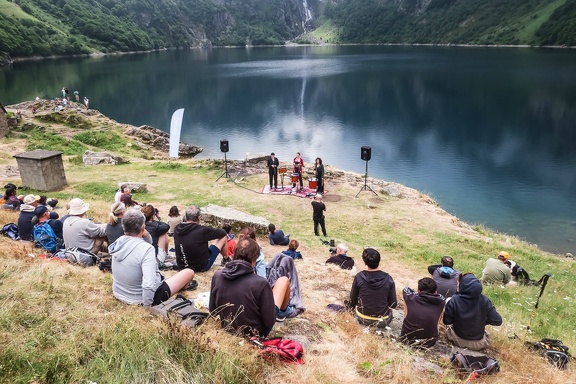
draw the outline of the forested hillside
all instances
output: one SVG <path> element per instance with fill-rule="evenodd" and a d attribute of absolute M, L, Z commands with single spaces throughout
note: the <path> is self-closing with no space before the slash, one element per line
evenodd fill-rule
<path fill-rule="evenodd" d="M 576 45 L 576 1 L 572 0 L 334 0 L 326 6 L 323 17 L 337 27 L 337 33 L 331 38 L 341 43 L 412 43 L 435 44 L 499 44 L 516 45 L 520 44 L 537 45 Z"/>
<path fill-rule="evenodd" d="M 4 58 L 132 51 L 181 47 L 232 46 L 282 44 L 320 26 L 314 34 L 324 42 L 339 43 L 509 44 L 548 45 L 565 45 L 576 46 L 576 0 L 270 0 L 0 0 L 0 61 Z"/>

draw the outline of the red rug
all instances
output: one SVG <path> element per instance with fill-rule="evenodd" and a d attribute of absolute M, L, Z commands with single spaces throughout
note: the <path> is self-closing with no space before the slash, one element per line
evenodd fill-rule
<path fill-rule="evenodd" d="M 262 192 L 263 194 L 282 195 L 290 195 L 304 198 L 308 197 L 308 198 L 312 197 L 316 195 L 316 189 L 311 189 L 307 187 L 300 188 L 299 186 L 296 188 L 292 188 L 291 185 L 282 187 L 279 186 L 277 189 L 270 190 L 269 185 L 264 185 Z"/>

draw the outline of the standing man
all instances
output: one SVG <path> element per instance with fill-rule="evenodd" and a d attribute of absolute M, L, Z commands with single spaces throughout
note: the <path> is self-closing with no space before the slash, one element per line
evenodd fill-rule
<path fill-rule="evenodd" d="M 314 232 L 316 236 L 319 236 L 318 226 L 320 225 L 321 229 L 325 238 L 327 235 L 325 225 L 325 217 L 323 212 L 326 211 L 326 207 L 322 200 L 322 195 L 318 193 L 314 198 L 314 199 L 311 203 L 313 210 Z"/>
<path fill-rule="evenodd" d="M 297 152 L 295 157 L 293 161 L 293 173 L 298 173 L 299 177 L 300 189 L 304 188 L 303 187 L 302 172 L 303 172 L 304 162 L 302 158 L 300 156 L 300 152 Z"/>
<path fill-rule="evenodd" d="M 275 153 L 273 152 L 272 152 L 269 159 L 267 160 L 267 164 L 269 172 L 269 178 L 270 190 L 274 189 L 275 191 L 277 188 L 278 168 L 279 164 L 279 160 L 275 157 Z"/>
<path fill-rule="evenodd" d="M 224 229 L 218 229 L 200 225 L 201 210 L 196 206 L 190 206 L 185 211 L 184 218 L 185 222 L 177 225 L 174 231 L 174 239 L 175 243 L 177 264 L 180 269 L 188 268 L 198 272 L 206 272 L 211 268 L 219 253 L 224 258 L 228 258 L 228 253 L 227 243 L 228 235 Z M 211 240 L 210 246 L 206 243 Z"/>

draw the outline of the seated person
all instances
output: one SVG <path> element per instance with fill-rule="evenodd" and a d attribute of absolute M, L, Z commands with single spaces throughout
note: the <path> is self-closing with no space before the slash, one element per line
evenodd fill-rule
<path fill-rule="evenodd" d="M 487 260 L 486 265 L 482 273 L 482 283 L 487 284 L 502 284 L 507 285 L 511 280 L 511 270 L 506 264 L 509 258 L 509 253 L 504 251 L 498 252 L 497 258 L 491 258 Z"/>
<path fill-rule="evenodd" d="M 454 262 L 452 257 L 448 256 L 442 256 L 440 265 L 432 265 L 427 268 L 429 272 L 436 283 L 438 293 L 446 298 L 453 296 L 458 291 L 458 282 L 460 274 L 458 270 L 453 269 Z"/>
<path fill-rule="evenodd" d="M 222 269 L 215 272 L 212 279 L 209 302 L 209 310 L 213 316 L 220 316 L 222 326 L 229 330 L 242 334 L 264 338 L 268 335 L 277 319 L 285 318 L 292 310 L 288 305 L 290 298 L 290 283 L 287 277 L 280 277 L 272 289 L 265 278 L 254 274 L 254 268 L 260 252 L 260 246 L 253 239 L 246 237 L 239 240 L 234 253 L 234 259 Z"/>
<path fill-rule="evenodd" d="M 405 343 L 420 347 L 429 348 L 435 345 L 438 339 L 438 322 L 444 308 L 444 297 L 437 293 L 437 286 L 435 282 L 432 278 L 423 278 L 418 281 L 418 292 L 408 287 L 404 288 L 403 292 L 403 296 L 405 304 L 405 315 L 400 336 Z"/>
<path fill-rule="evenodd" d="M 270 286 L 274 287 L 279 278 L 286 277 L 290 282 L 290 298 L 289 305 L 291 308 L 287 317 L 295 317 L 300 313 L 305 311 L 301 296 L 299 279 L 297 270 L 293 258 L 283 253 L 277 253 L 267 265 L 267 269 L 268 273 L 267 280 Z"/>
<path fill-rule="evenodd" d="M 302 257 L 301 253 L 297 250 L 299 246 L 299 242 L 298 241 L 293 239 L 294 240 L 290 240 L 288 247 L 288 249 L 284 251 L 282 251 L 282 254 L 289 256 L 293 259 L 302 259 Z"/>
<path fill-rule="evenodd" d="M 49 212 L 50 212 L 50 219 L 59 219 L 59 215 L 58 213 L 54 211 L 54 207 L 57 204 L 58 200 L 52 199 L 50 199 L 51 203 L 55 205 L 49 205 L 47 196 L 41 194 L 38 200 L 38 205 L 43 205 L 47 207 Z"/>
<path fill-rule="evenodd" d="M 482 294 L 482 283 L 472 274 L 463 274 L 459 283 L 459 292 L 452 296 L 451 300 L 447 302 L 443 317 L 443 321 L 446 326 L 446 337 L 458 347 L 474 350 L 480 350 L 490 347 L 490 341 L 489 336 L 485 329 L 486 324 L 498 326 L 502 324 L 502 318 L 490 300 Z"/>
<path fill-rule="evenodd" d="M 290 240 L 290 238 L 289 240 L 290 235 L 284 235 L 284 232 L 281 230 L 276 228 L 274 224 L 270 223 L 268 226 L 269 232 L 269 241 L 271 245 L 288 245 Z"/>
<path fill-rule="evenodd" d="M 224 264 L 230 261 L 231 261 L 234 254 L 234 250 L 237 243 L 234 234 L 231 234 L 231 225 L 227 224 L 225 224 L 221 227 L 226 231 L 228 238 L 227 246 L 228 248 L 228 257 L 223 257 L 222 261 L 222 265 L 226 265 Z"/>
<path fill-rule="evenodd" d="M 19 206 L 20 212 L 17 223 L 19 234 L 21 240 L 29 241 L 33 241 L 33 225 L 32 220 L 35 216 L 34 211 L 37 208 L 39 196 L 31 195 L 26 195 L 23 199 L 23 204 Z"/>
<path fill-rule="evenodd" d="M 20 201 L 16 195 L 16 188 L 8 187 L 10 188 L 7 188 L 3 197 L 5 201 L 3 207 L 5 209 L 18 210 L 22 202 Z"/>
<path fill-rule="evenodd" d="M 200 208 L 196 206 L 190 206 L 185 211 L 184 218 L 185 222 L 178 224 L 175 229 L 174 236 L 177 264 L 180 269 L 189 268 L 199 272 L 206 272 L 211 268 L 218 255 L 227 256 L 227 233 L 222 229 L 209 227 L 200 224 L 201 212 Z M 211 241 L 210 245 L 207 244 Z"/>
<path fill-rule="evenodd" d="M 153 239 L 152 245 L 154 246 L 157 258 L 160 263 L 164 263 L 168 254 L 169 242 L 168 232 L 171 227 L 166 223 L 156 220 L 156 211 L 152 205 L 148 204 L 140 209 L 145 216 L 146 220 L 146 229 Z"/>
<path fill-rule="evenodd" d="M 335 264 L 339 266 L 343 269 L 350 270 L 354 267 L 354 260 L 347 255 L 348 250 L 348 246 L 344 243 L 340 243 L 336 248 L 336 252 L 325 262 L 328 264 Z"/>
<path fill-rule="evenodd" d="M 131 191 L 129 188 L 125 188 L 125 192 L 120 195 L 120 202 L 124 203 L 127 208 L 136 207 L 134 206 L 139 206 L 139 203 L 133 200 L 132 196 Z"/>
<path fill-rule="evenodd" d="M 124 231 L 122 225 L 122 218 L 126 210 L 125 204 L 120 202 L 116 202 L 111 205 L 108 224 L 107 223 L 105 231 L 108 241 L 108 243 L 111 244 L 117 240 L 120 236 L 124 235 Z"/>
<path fill-rule="evenodd" d="M 35 208 L 34 215 L 35 215 L 37 224 L 35 224 L 33 234 L 34 232 L 34 240 L 38 246 L 39 245 L 48 251 L 53 253 L 64 247 L 63 240 L 63 226 L 61 221 L 57 219 L 50 219 L 50 213 L 45 205 L 39 205 Z M 41 229 L 43 225 L 49 225 L 53 233 Z"/>
<path fill-rule="evenodd" d="M 267 278 L 265 256 L 262 247 L 260 247 L 260 252 L 258 257 L 256 261 L 255 270 L 256 274 L 262 277 Z M 245 227 L 239 232 L 238 239 L 240 240 L 244 238 L 250 238 L 256 241 L 256 233 L 254 227 Z"/>
<path fill-rule="evenodd" d="M 105 225 L 96 224 L 91 220 L 85 217 L 86 212 L 90 209 L 88 204 L 78 198 L 73 198 L 70 202 L 69 216 L 65 220 L 63 224 L 63 232 L 64 242 L 67 248 L 76 247 L 88 250 L 96 254 L 101 251 L 106 251 L 106 239 Z"/>
<path fill-rule="evenodd" d="M 116 298 L 124 303 L 148 306 L 159 304 L 167 300 L 174 294 L 187 287 L 193 281 L 195 271 L 185 268 L 166 280 L 160 273 L 153 246 L 142 238 L 146 236 L 151 240 L 145 229 L 145 216 L 138 210 L 127 210 L 122 220 L 124 235 L 110 245 L 110 254 L 112 258 L 113 293 Z"/>
<path fill-rule="evenodd" d="M 381 257 L 377 250 L 371 248 L 367 248 L 363 251 L 362 258 L 368 269 L 360 272 L 355 276 L 350 293 L 350 301 L 347 303 L 349 308 L 354 309 L 357 318 L 360 323 L 364 325 L 375 325 L 379 328 L 384 328 L 391 322 L 393 317 L 391 308 L 396 308 L 397 304 L 397 299 L 394 280 L 389 274 L 379 269 Z"/>
<path fill-rule="evenodd" d="M 182 219 L 177 206 L 172 206 L 169 211 L 168 218 L 168 223 L 170 227 L 169 231 L 168 232 L 168 236 L 172 237 L 173 236 L 175 227 L 182 222 Z"/>

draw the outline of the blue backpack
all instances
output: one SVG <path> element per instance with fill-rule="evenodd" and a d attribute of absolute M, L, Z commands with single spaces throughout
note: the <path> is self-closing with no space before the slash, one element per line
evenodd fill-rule
<path fill-rule="evenodd" d="M 42 223 L 34 225 L 33 233 L 34 241 L 37 247 L 45 249 L 49 252 L 54 253 L 58 250 L 62 248 L 62 242 L 56 235 L 53 229 L 49 224 L 50 219 Z"/>

